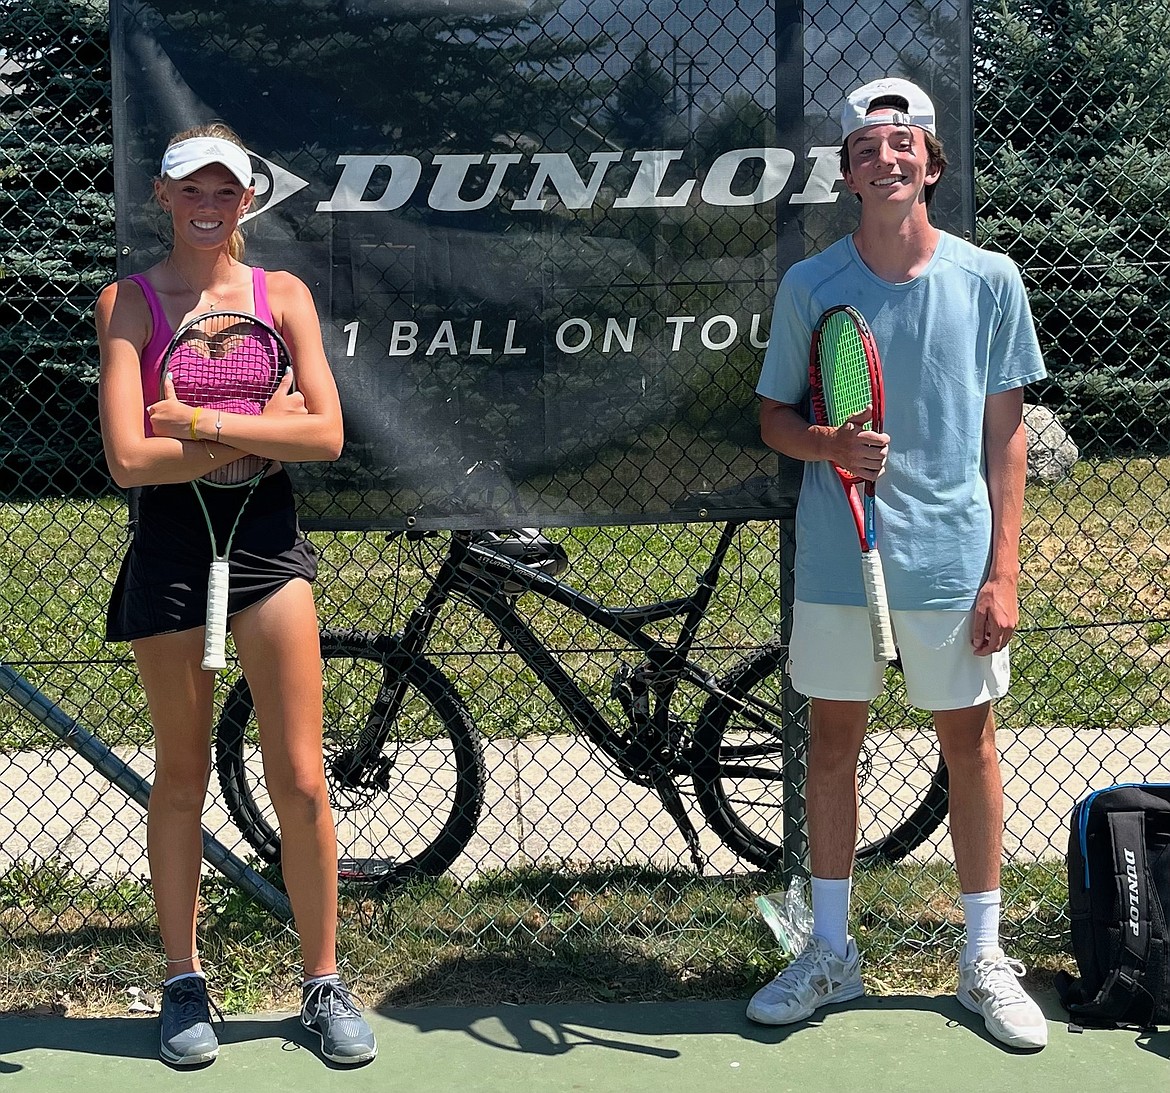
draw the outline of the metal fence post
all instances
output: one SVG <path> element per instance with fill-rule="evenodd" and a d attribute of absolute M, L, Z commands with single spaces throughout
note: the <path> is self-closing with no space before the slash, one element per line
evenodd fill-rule
<path fill-rule="evenodd" d="M 805 782 L 807 769 L 808 709 L 807 699 L 793 689 L 785 664 L 781 701 L 784 718 L 782 723 L 784 788 L 783 809 L 783 847 L 782 870 L 786 885 L 796 876 L 807 874 L 808 844 L 805 803 Z M 794 515 L 779 520 L 779 553 L 781 604 L 781 639 L 786 649 L 791 641 L 796 541 Z"/>
<path fill-rule="evenodd" d="M 144 810 L 148 808 L 151 784 L 135 771 L 98 737 L 69 716 L 23 677 L 5 664 L 0 664 L 0 691 L 71 747 L 112 784 Z M 242 891 L 256 900 L 284 922 L 292 919 L 291 907 L 287 897 L 225 847 L 204 828 L 202 832 L 203 858 Z"/>

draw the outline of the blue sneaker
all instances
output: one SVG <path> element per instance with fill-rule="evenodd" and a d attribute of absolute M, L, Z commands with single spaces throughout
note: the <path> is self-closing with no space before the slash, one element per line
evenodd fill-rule
<path fill-rule="evenodd" d="M 377 1056 L 377 1046 L 373 1032 L 364 1018 L 358 1001 L 340 979 L 327 979 L 304 986 L 300 1020 L 305 1027 L 321 1036 L 323 1055 L 332 1062 L 344 1065 L 353 1065 L 368 1062 Z"/>
<path fill-rule="evenodd" d="M 219 1044 L 211 1025 L 210 1003 L 204 977 L 191 975 L 163 987 L 160 1015 L 160 1058 L 176 1066 L 192 1066 L 211 1062 L 218 1056 Z"/>

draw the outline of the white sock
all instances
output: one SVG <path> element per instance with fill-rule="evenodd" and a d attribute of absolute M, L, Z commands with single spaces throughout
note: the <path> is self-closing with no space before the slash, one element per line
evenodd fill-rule
<path fill-rule="evenodd" d="M 1000 948 L 999 930 L 1001 903 L 1001 888 L 978 893 L 962 893 L 961 897 L 967 934 L 967 940 L 963 955 L 964 962 L 973 961 L 981 951 Z"/>
<path fill-rule="evenodd" d="M 164 988 L 176 982 L 186 978 L 207 978 L 202 970 L 183 973 L 178 974 L 163 981 Z"/>
<path fill-rule="evenodd" d="M 812 934 L 824 940 L 839 958 L 844 959 L 848 945 L 848 917 L 852 878 L 836 879 L 818 878 L 814 876 L 810 882 L 813 917 Z"/>
<path fill-rule="evenodd" d="M 302 989 L 308 988 L 319 983 L 331 981 L 340 982 L 340 976 L 338 972 L 333 972 L 322 975 L 310 977 L 303 980 L 302 985 Z"/>

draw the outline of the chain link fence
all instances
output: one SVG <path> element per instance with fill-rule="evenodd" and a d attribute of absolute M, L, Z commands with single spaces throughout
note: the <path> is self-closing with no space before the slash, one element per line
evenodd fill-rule
<path fill-rule="evenodd" d="M 600 998 L 664 990 L 646 969 L 669 967 L 674 991 L 701 972 L 712 990 L 738 991 L 772 965 L 775 950 L 750 901 L 803 869 L 803 707 L 783 678 L 790 526 L 787 518 L 730 525 L 705 522 L 467 534 L 416 530 L 315 531 L 326 673 L 326 760 L 342 858 L 346 958 L 356 979 L 393 998 L 449 999 L 442 975 L 490 952 L 495 986 L 518 952 L 532 969 L 580 956 L 585 937 L 623 956 L 590 973 L 587 989 Z M 1006 800 L 1005 930 L 1012 952 L 1058 967 L 1066 935 L 1064 855 L 1071 806 L 1092 787 L 1164 778 L 1170 746 L 1170 533 L 1166 513 L 1170 400 L 1170 153 L 1161 134 L 1170 105 L 1169 10 L 1159 1 L 977 4 L 972 18 L 977 241 L 1010 254 L 1024 271 L 1051 377 L 1029 393 L 1030 472 L 1024 533 L 1021 629 L 1013 645 L 1014 684 L 998 718 Z M 35 950 L 72 969 L 64 954 L 87 949 L 109 979 L 133 980 L 161 969 L 119 967 L 110 950 L 152 930 L 142 807 L 153 768 L 149 720 L 128 648 L 103 643 L 104 613 L 126 536 L 126 506 L 105 474 L 97 426 L 92 302 L 115 271 L 106 5 L 82 0 L 2 0 L 0 31 L 0 378 L 6 401 L 0 421 L 0 658 L 7 701 L 0 705 L 0 948 L 27 967 Z M 955 949 L 962 933 L 946 822 L 947 780 L 927 718 L 907 708 L 893 670 L 863 752 L 861 861 L 855 919 L 870 948 L 911 964 Z M 651 119 L 663 135 L 744 123 L 720 111 L 703 42 L 720 20 L 693 12 L 680 45 L 679 6 L 647 3 L 610 42 L 620 78 L 596 111 Z M 209 859 L 280 918 L 279 834 L 267 799 L 247 686 L 232 670 L 217 683 L 215 771 L 204 819 Z M 965 52 L 942 32 L 930 57 L 876 46 L 844 2 L 805 12 L 807 113 L 835 114 L 835 68 L 963 71 Z M 758 293 L 773 294 L 776 212 L 759 205 L 672 246 L 716 247 L 758 273 Z M 752 16 L 722 13 L 741 43 L 718 60 L 732 74 L 771 61 L 775 23 L 768 5 Z M 265 917 L 208 874 L 207 919 L 245 942 Z M 751 399 L 759 352 L 732 355 L 714 372 L 708 403 Z M 922 27 L 956 10 L 913 6 L 880 40 L 914 42 Z M 830 215 L 803 245 L 815 250 L 842 230 Z M 510 990 L 556 996 L 557 987 L 520 976 Z M 765 110 L 746 135 L 763 143 L 776 139 Z M 742 717 L 743 695 L 765 702 L 765 720 Z M 664 443 L 657 457 L 680 464 L 686 455 Z"/>

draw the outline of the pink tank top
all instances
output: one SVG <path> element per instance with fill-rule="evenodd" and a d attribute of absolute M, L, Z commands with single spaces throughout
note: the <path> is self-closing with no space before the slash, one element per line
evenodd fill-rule
<path fill-rule="evenodd" d="M 141 287 L 150 309 L 152 324 L 151 335 L 141 354 L 141 374 L 144 404 L 144 408 L 158 401 L 161 379 L 160 371 L 162 358 L 174 334 L 157 294 L 144 275 L 136 274 L 127 277 Z M 268 300 L 265 270 L 253 266 L 254 315 L 270 325 L 275 325 Z M 144 411 L 144 427 L 146 437 L 153 436 L 149 415 Z"/>

